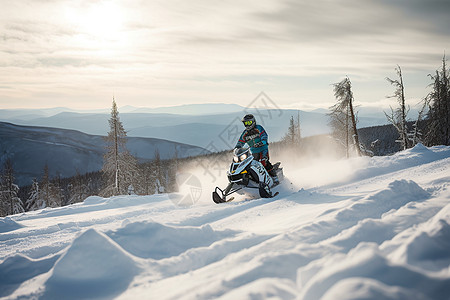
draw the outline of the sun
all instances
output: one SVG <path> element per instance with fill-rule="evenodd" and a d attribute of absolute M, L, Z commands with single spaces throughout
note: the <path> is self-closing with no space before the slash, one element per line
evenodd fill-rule
<path fill-rule="evenodd" d="M 118 6 L 111 2 L 104 2 L 102 3 L 96 4 L 89 10 L 85 16 L 85 29 L 93 35 L 99 37 L 110 39 L 113 39 L 119 36 L 122 29 L 123 23 L 123 16 Z"/>
<path fill-rule="evenodd" d="M 91 39 L 96 40 L 116 40 L 122 37 L 123 31 L 124 17 L 123 10 L 114 1 L 97 1 L 78 7 L 72 7 L 67 11 L 66 16 L 68 20 L 79 34 L 86 35 Z"/>

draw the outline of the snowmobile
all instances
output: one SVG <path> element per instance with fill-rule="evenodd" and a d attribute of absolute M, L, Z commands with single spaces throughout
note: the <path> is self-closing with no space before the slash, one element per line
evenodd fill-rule
<path fill-rule="evenodd" d="M 233 149 L 234 156 L 229 170 L 227 173 L 229 183 L 227 187 L 223 190 L 218 187 L 217 186 L 212 194 L 213 202 L 218 203 L 231 202 L 235 198 L 233 197 L 227 199 L 228 196 L 236 192 L 239 194 L 245 194 L 250 189 L 258 190 L 260 198 L 271 198 L 277 195 L 279 192 L 273 193 L 271 189 L 275 186 L 279 184 L 284 177 L 282 168 L 280 168 L 280 161 L 273 165 L 275 171 L 278 178 L 277 182 L 271 177 L 261 162 L 253 158 L 253 156 L 249 146 L 245 145 L 245 147 Z"/>

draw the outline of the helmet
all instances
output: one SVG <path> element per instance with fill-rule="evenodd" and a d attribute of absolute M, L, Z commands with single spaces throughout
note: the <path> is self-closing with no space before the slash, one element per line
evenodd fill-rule
<path fill-rule="evenodd" d="M 247 130 L 253 129 L 256 125 L 256 121 L 253 115 L 252 114 L 248 114 L 244 116 L 241 121 L 242 121 Z"/>

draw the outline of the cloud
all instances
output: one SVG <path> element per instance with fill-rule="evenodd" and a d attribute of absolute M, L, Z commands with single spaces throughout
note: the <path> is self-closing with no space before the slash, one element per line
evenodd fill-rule
<path fill-rule="evenodd" d="M 411 1 L 397 0 L 386 0 L 382 1 L 368 0 L 351 1 L 347 0 L 331 0 L 309 1 L 284 0 L 280 9 L 268 12 L 255 12 L 261 23 L 270 21 L 280 24 L 285 37 L 296 42 L 305 42 L 321 40 L 338 40 L 352 36 L 372 37 L 379 38 L 383 36 L 389 36 L 398 32 L 410 31 L 429 32 L 431 23 L 433 29 L 440 29 L 444 23 L 450 25 L 450 2 L 439 0 L 426 1 L 416 0 Z M 449 34 L 450 26 L 445 26 L 444 34 Z"/>
<path fill-rule="evenodd" d="M 406 14 L 405 19 L 409 19 L 415 21 L 420 21 L 421 26 L 428 29 L 447 36 L 450 34 L 450 1 L 446 0 L 430 0 L 426 1 L 416 0 L 382 0 L 381 2 L 388 7 L 395 7 L 400 12 Z"/>
<path fill-rule="evenodd" d="M 7 93 L 0 91 L 5 100 L 23 97 L 38 99 L 57 93 L 58 97 L 87 98 L 100 97 L 102 92 L 110 95 L 110 89 L 122 91 L 134 99 L 157 99 L 163 101 L 249 99 L 262 90 L 279 95 L 288 100 L 308 99 L 324 102 L 330 101 L 330 83 L 337 82 L 342 76 L 349 75 L 357 87 L 362 82 L 367 90 L 367 101 L 384 98 L 385 92 L 373 93 L 373 88 L 386 85 L 384 78 L 392 73 L 395 66 L 400 64 L 406 75 L 410 72 L 423 73 L 424 78 L 438 66 L 444 50 L 450 48 L 450 32 L 449 1 L 389 0 L 319 0 L 315 1 L 293 0 L 261 0 L 256 4 L 251 1 L 226 0 L 213 3 L 209 0 L 103 1 L 19 0 L 10 2 L 0 13 L 0 80 L 12 88 Z M 89 31 L 96 23 L 95 13 L 107 3 L 113 3 L 118 20 L 113 31 L 104 27 Z M 86 14 L 90 16 L 89 22 L 84 24 Z"/>

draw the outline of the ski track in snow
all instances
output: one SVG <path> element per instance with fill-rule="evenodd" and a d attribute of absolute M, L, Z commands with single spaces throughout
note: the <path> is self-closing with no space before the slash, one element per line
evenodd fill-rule
<path fill-rule="evenodd" d="M 345 178 L 318 186 L 298 188 L 309 171 L 299 169 L 285 175 L 293 181 L 286 180 L 279 188 L 280 194 L 274 199 L 238 200 L 218 205 L 213 203 L 208 192 L 192 207 L 176 207 L 168 195 L 100 197 L 90 197 L 81 203 L 65 207 L 29 212 L 0 219 L 0 298 L 5 299 L 238 299 L 429 299 L 449 300 L 450 293 L 450 147 L 418 147 L 386 157 L 356 158 L 344 162 L 356 168 Z"/>

